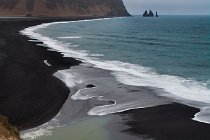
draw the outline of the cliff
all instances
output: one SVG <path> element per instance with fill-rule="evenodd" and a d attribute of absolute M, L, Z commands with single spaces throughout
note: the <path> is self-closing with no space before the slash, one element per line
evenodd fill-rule
<path fill-rule="evenodd" d="M 87 17 L 94 16 L 128 16 L 129 14 L 126 9 L 122 1 L 123 0 L 0 0 L 0 16 L 34 16 L 55 17 L 62 17 L 89 16 Z"/>
<path fill-rule="evenodd" d="M 18 130 L 10 124 L 9 123 L 6 117 L 0 115 L 0 140 L 20 140 L 20 138 Z"/>

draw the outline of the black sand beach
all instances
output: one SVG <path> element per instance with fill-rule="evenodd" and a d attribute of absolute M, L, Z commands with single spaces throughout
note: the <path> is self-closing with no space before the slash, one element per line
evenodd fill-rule
<path fill-rule="evenodd" d="M 69 90 L 63 82 L 53 76 L 53 73 L 62 69 L 67 69 L 72 66 L 80 64 L 80 62 L 72 58 L 63 58 L 61 54 L 49 51 L 45 48 L 37 45 L 33 42 L 29 42 L 27 37 L 19 34 L 19 31 L 27 27 L 40 24 L 45 22 L 49 22 L 63 20 L 77 20 L 76 18 L 68 19 L 48 19 L 30 18 L 26 19 L 22 18 L 23 19 L 0 19 L 0 79 L 0 114 L 7 116 L 13 125 L 17 126 L 20 131 L 40 125 L 50 120 L 57 114 L 69 95 Z M 142 137 L 145 136 L 145 139 L 152 138 L 159 140 L 209 140 L 210 136 L 210 125 L 194 121 L 191 118 L 200 110 L 198 109 L 179 104 L 173 103 L 174 104 L 162 105 L 148 108 L 131 110 L 115 114 L 124 118 L 122 123 L 124 123 L 130 127 L 129 129 L 123 130 L 123 132 Z M 52 66 L 47 66 L 44 62 L 46 59 Z M 110 125 L 115 125 L 114 123 Z"/>
<path fill-rule="evenodd" d="M 123 131 L 140 137 L 144 136 L 145 139 L 149 139 L 149 138 L 157 140 L 209 140 L 210 138 L 210 125 L 208 124 L 198 122 L 191 119 L 192 118 L 193 118 L 195 113 L 199 112 L 199 109 L 193 108 L 185 105 L 175 103 L 167 105 L 162 105 L 154 107 L 147 108 L 141 109 L 137 109 L 126 111 L 119 114 L 124 118 L 125 122 L 126 125 L 130 126 L 130 128 Z"/>
<path fill-rule="evenodd" d="M 69 95 L 69 89 L 59 80 L 51 75 L 55 72 L 60 69 L 70 68 L 70 66 L 79 64 L 80 62 L 72 58 L 63 58 L 61 54 L 54 52 L 50 52 L 46 50 L 46 48 L 37 46 L 35 43 L 26 40 L 30 39 L 25 36 L 19 34 L 19 31 L 29 26 L 37 25 L 46 22 L 57 21 L 60 19 L 46 19 L 28 18 L 30 19 L 19 18 L 15 19 L 15 18 L 6 19 L 2 18 L 0 21 L 0 78 L 1 76 L 0 85 L 0 114 L 8 117 L 12 124 L 18 127 L 20 130 L 29 128 L 40 125 L 49 120 L 56 115 Z M 47 60 L 53 67 L 49 67 L 42 61 Z M 67 19 L 70 20 L 77 20 L 75 19 Z"/>

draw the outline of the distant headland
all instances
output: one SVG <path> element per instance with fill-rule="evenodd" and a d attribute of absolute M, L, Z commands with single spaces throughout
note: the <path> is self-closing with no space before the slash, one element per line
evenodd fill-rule
<path fill-rule="evenodd" d="M 127 11 L 122 0 L 0 0 L 0 16 L 6 16 L 6 17 L 10 16 L 15 17 L 13 16 L 23 17 L 27 16 L 28 17 L 105 17 L 103 16 L 109 17 L 124 16 L 128 16 L 130 15 Z"/>
<path fill-rule="evenodd" d="M 153 16 L 158 17 L 158 13 L 156 12 L 155 16 L 154 14 L 150 9 L 148 14 L 148 12 L 147 9 L 143 14 L 143 17 L 155 17 Z"/>

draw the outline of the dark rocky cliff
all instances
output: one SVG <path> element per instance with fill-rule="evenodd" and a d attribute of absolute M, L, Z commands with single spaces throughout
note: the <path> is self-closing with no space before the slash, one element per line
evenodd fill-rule
<path fill-rule="evenodd" d="M 83 16 L 127 16 L 129 15 L 122 1 L 123 0 L 0 0 L 0 16 L 36 16 L 57 17 L 64 17 Z"/>

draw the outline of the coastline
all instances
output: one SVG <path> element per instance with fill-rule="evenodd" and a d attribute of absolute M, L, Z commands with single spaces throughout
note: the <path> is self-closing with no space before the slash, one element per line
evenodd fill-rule
<path fill-rule="evenodd" d="M 69 88 L 67 88 L 65 84 L 55 77 L 53 75 L 56 71 L 64 69 L 69 69 L 69 67 L 80 64 L 80 61 L 78 61 L 73 58 L 65 58 L 58 52 L 49 51 L 44 47 L 36 45 L 36 42 L 30 42 L 28 37 L 20 35 L 18 35 L 20 30 L 29 26 L 32 26 L 47 22 L 59 21 L 59 19 L 30 19 L 34 22 L 17 19 L 19 20 L 7 21 L 2 21 L 0 24 L 2 28 L 0 35 L 1 35 L 0 46 L 0 61 L 1 71 L 0 73 L 3 78 L 1 81 L 1 89 L 9 93 L 9 97 L 0 93 L 0 100 L 6 100 L 0 104 L 0 111 L 6 114 L 9 114 L 12 124 L 16 125 L 20 130 L 24 130 L 30 128 L 40 125 L 52 119 L 59 111 L 63 104 L 69 96 Z M 122 132 L 124 132 L 140 136 L 141 137 L 145 135 L 150 138 L 161 139 L 159 140 L 177 139 L 181 140 L 182 139 L 197 139 L 202 138 L 202 140 L 206 140 L 210 137 L 208 133 L 210 125 L 198 122 L 192 120 L 194 114 L 200 110 L 198 109 L 178 104 L 168 104 L 159 106 L 140 109 L 133 109 L 120 113 L 115 113 L 125 119 L 128 119 L 123 122 L 119 122 L 132 127 Z M 111 128 L 115 127 L 117 120 L 109 124 Z M 34 103 L 26 102 L 24 99 L 28 99 Z M 19 90 L 16 90 L 20 84 L 22 85 Z M 14 104 L 17 98 L 19 102 Z M 52 66 L 47 65 L 45 60 Z M 40 112 L 39 108 L 42 108 L 42 112 Z M 177 129 L 181 129 L 178 134 Z M 67 19 L 70 20 L 78 20 L 76 19 Z M 32 92 L 28 90 L 32 88 Z M 133 116 L 129 118 L 125 116 Z M 182 131 L 183 129 L 190 131 Z M 39 97 L 36 96 L 39 92 Z M 22 119 L 27 117 L 27 119 L 23 120 Z M 29 114 L 25 113 L 27 110 Z M 163 113 L 165 110 L 167 113 Z"/>
<path fill-rule="evenodd" d="M 152 107 L 141 109 L 135 109 L 123 112 L 118 114 L 118 115 L 122 116 L 122 118 L 126 119 L 124 123 L 128 126 L 131 127 L 127 129 L 122 132 L 129 133 L 132 135 L 136 135 L 142 139 L 142 135 L 145 139 L 166 140 L 200 140 L 198 139 L 207 140 L 210 138 L 209 129 L 210 131 L 210 125 L 200 122 L 192 120 L 192 117 L 193 119 L 195 113 L 199 112 L 199 109 L 194 108 L 189 106 L 177 103 L 171 103 L 173 104 L 169 104 Z"/>
<path fill-rule="evenodd" d="M 1 30 L 0 37 L 0 75 L 1 79 L 0 86 L 1 93 L 0 94 L 0 114 L 7 116 L 12 124 L 16 126 L 19 130 L 23 130 L 38 126 L 52 119 L 59 111 L 63 104 L 69 96 L 69 89 L 65 85 L 65 84 L 55 77 L 54 78 L 53 73 L 61 69 L 69 68 L 69 67 L 74 65 L 78 65 L 80 62 L 72 58 L 63 58 L 61 54 L 54 52 L 47 51 L 47 49 L 43 47 L 39 46 L 34 42 L 28 42 L 29 38 L 25 36 L 19 34 L 19 31 L 27 27 L 37 25 L 46 22 L 50 22 L 64 20 L 77 20 L 82 18 L 55 19 L 53 18 L 46 19 L 42 18 L 2 18 L 0 24 Z M 46 59 L 52 65 L 51 67 L 47 66 L 44 62 Z"/>

